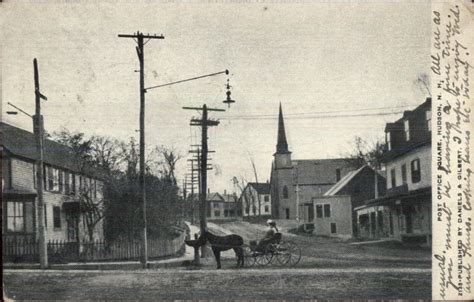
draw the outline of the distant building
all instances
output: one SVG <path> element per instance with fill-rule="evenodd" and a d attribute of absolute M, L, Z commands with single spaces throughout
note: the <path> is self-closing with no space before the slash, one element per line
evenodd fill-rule
<path fill-rule="evenodd" d="M 392 238 L 403 241 L 415 241 L 430 244 L 431 240 L 431 216 L 432 210 L 431 199 L 431 97 L 412 111 L 405 111 L 402 118 L 393 123 L 388 123 L 385 127 L 387 150 L 383 157 L 383 163 L 386 167 L 387 177 L 387 194 L 377 199 L 368 200 L 366 204 L 357 208 L 357 216 L 359 235 L 366 238 Z"/>
<path fill-rule="evenodd" d="M 44 138 L 44 189 L 43 193 L 44 205 L 44 222 L 46 230 L 46 240 L 57 240 L 73 242 L 84 241 L 89 241 L 89 231 L 93 232 L 94 241 L 103 239 L 103 225 L 101 219 L 90 231 L 86 219 L 98 219 L 95 213 L 90 212 L 90 208 L 78 201 L 79 194 L 86 194 L 88 199 L 95 203 L 99 203 L 102 199 L 102 182 L 98 172 L 92 168 L 80 168 L 70 148 Z M 36 168 L 37 153 L 34 134 L 5 123 L 0 123 L 3 137 L 1 145 L 2 167 L 2 236 L 4 240 L 38 240 L 37 232 L 38 228 Z"/>
<path fill-rule="evenodd" d="M 207 195 L 207 212 L 206 216 L 208 220 L 222 220 L 235 219 L 241 217 L 240 205 L 237 200 L 235 194 L 230 195 L 225 192 L 221 195 L 220 193 L 215 193 L 209 192 Z"/>
<path fill-rule="evenodd" d="M 365 200 L 372 199 L 375 197 L 375 184 L 377 180 L 378 186 L 377 191 L 380 195 L 385 193 L 385 178 L 377 173 L 371 168 L 366 165 L 356 170 L 350 172 L 334 185 L 322 196 L 318 197 L 314 197 L 310 203 L 305 204 L 310 209 L 304 213 L 305 228 L 312 229 L 314 234 L 319 235 L 331 236 L 349 238 L 357 234 L 357 221 L 354 209 L 363 204 Z"/>
<path fill-rule="evenodd" d="M 269 183 L 261 183 L 249 182 L 243 191 L 239 199 L 241 204 L 243 217 L 268 217 L 272 215 L 271 187 Z"/>
<path fill-rule="evenodd" d="M 307 211 L 313 198 L 321 196 L 348 173 L 354 169 L 355 161 L 343 158 L 327 159 L 292 160 L 291 153 L 288 148 L 281 105 L 279 111 L 278 134 L 276 149 L 272 165 L 270 187 L 271 185 L 272 213 L 273 217 L 283 219 L 296 219 L 298 215 L 301 220 L 303 211 Z"/>

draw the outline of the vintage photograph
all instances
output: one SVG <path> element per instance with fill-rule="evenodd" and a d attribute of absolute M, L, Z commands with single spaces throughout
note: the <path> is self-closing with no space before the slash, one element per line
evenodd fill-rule
<path fill-rule="evenodd" d="M 432 299 L 432 209 L 432 134 L 436 124 L 432 120 L 432 4 L 428 1 L 121 1 L 3 1 L 1 5 L 1 120 L 3 299 L 18 300 L 235 300 L 362 299 Z"/>

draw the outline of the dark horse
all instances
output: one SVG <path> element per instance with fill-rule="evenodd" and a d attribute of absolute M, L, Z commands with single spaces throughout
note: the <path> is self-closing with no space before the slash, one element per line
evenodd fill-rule
<path fill-rule="evenodd" d="M 244 267 L 244 254 L 242 246 L 243 244 L 243 239 L 241 236 L 233 234 L 224 236 L 218 236 L 213 234 L 206 230 L 198 239 L 201 245 L 203 245 L 208 241 L 211 245 L 212 250 L 214 254 L 217 264 L 217 269 L 221 269 L 220 255 L 221 251 L 225 251 L 231 249 L 233 249 L 237 257 L 237 267 Z"/>

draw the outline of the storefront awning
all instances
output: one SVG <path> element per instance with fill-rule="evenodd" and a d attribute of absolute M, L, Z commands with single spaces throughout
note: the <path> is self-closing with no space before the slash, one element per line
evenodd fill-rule
<path fill-rule="evenodd" d="M 413 199 L 431 197 L 431 187 L 432 186 L 428 187 L 401 193 L 388 196 L 384 196 L 380 198 L 367 201 L 365 205 L 355 208 L 355 210 L 359 210 L 375 206 L 390 205 L 395 205 L 399 203 L 413 202 Z"/>

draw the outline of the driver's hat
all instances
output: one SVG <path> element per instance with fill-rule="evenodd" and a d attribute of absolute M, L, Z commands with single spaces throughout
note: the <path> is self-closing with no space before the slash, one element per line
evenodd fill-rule
<path fill-rule="evenodd" d="M 269 225 L 275 224 L 275 223 L 272 219 L 268 219 L 267 222 L 268 226 Z"/>

